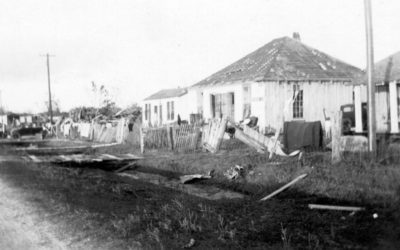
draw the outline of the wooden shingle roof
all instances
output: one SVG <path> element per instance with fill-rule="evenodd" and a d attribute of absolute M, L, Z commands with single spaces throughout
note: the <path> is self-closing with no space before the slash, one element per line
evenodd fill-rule
<path fill-rule="evenodd" d="M 392 81 L 396 81 L 400 80 L 400 52 L 398 52 L 376 63 L 374 69 L 374 82 L 377 83 L 387 83 Z"/>
<path fill-rule="evenodd" d="M 283 37 L 274 40 L 232 64 L 192 86 L 199 86 L 216 85 L 230 82 L 243 81 L 291 80 L 342 80 L 351 81 L 355 76 L 359 76 L 362 71 L 356 67 L 352 66 L 304 44 L 298 40 L 287 37 Z"/>
<path fill-rule="evenodd" d="M 151 100 L 164 99 L 168 98 L 179 97 L 187 93 L 187 89 L 185 88 L 176 88 L 174 89 L 167 89 L 161 90 L 150 96 L 144 99 L 145 100 Z"/>

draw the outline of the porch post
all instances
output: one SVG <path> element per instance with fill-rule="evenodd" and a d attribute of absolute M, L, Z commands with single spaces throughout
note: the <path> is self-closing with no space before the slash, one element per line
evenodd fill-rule
<path fill-rule="evenodd" d="M 399 124 L 398 109 L 397 90 L 397 82 L 395 81 L 393 81 L 389 83 L 389 95 L 390 103 L 389 101 L 390 107 L 389 105 L 390 113 L 390 133 L 399 133 L 399 127 L 398 122 Z"/>
<path fill-rule="evenodd" d="M 362 133 L 363 126 L 362 121 L 362 110 L 361 91 L 361 85 L 357 85 L 359 86 L 355 86 L 353 90 L 354 92 L 354 98 L 355 116 L 355 132 L 358 133 Z"/>

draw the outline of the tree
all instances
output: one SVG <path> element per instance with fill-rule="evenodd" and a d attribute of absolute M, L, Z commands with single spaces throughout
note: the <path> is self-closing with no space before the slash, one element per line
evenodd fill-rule
<path fill-rule="evenodd" d="M 100 114 L 106 116 L 107 118 L 111 118 L 114 114 L 120 110 L 120 109 L 113 100 L 113 99 L 110 93 L 107 88 L 103 85 L 98 86 L 93 80 L 91 84 L 92 86 L 92 90 L 96 104 L 95 104 L 98 110 L 98 114 Z"/>
<path fill-rule="evenodd" d="M 57 115 L 56 116 L 61 114 L 59 102 L 58 98 L 57 100 L 53 95 L 52 97 L 52 107 L 53 115 Z M 44 104 L 44 105 L 46 109 L 47 112 L 49 109 L 49 101 L 45 101 Z"/>

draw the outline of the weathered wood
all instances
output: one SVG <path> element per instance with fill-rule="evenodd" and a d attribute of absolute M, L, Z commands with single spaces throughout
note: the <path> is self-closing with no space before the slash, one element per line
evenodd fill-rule
<path fill-rule="evenodd" d="M 357 133 L 361 133 L 363 132 L 362 115 L 362 103 L 361 90 L 361 86 L 354 86 L 354 100 L 355 126 L 355 132 Z"/>
<path fill-rule="evenodd" d="M 398 106 L 397 82 L 395 81 L 393 81 L 389 83 L 389 87 L 390 111 L 390 133 L 398 133 L 399 131 L 399 121 Z"/>
<path fill-rule="evenodd" d="M 335 113 L 333 117 L 332 132 L 332 162 L 333 164 L 337 163 L 341 161 L 341 145 L 342 125 L 342 111 L 340 111 Z"/>
<path fill-rule="evenodd" d="M 219 150 L 222 143 L 223 137 L 224 136 L 227 124 L 228 121 L 226 117 L 224 117 L 219 121 L 211 121 L 210 124 L 209 130 L 207 134 L 204 138 L 203 145 L 208 145 L 203 147 L 213 153 L 215 153 Z"/>
<path fill-rule="evenodd" d="M 216 136 L 216 142 L 215 147 L 217 151 L 219 150 L 222 143 L 223 137 L 224 136 L 227 124 L 227 117 L 223 117 L 219 125 L 218 130 Z"/>
<path fill-rule="evenodd" d="M 265 149 L 262 144 L 258 142 L 247 135 L 241 130 L 237 128 L 235 130 L 235 138 L 241 141 L 251 147 L 256 149 L 258 152 L 263 153 Z"/>
<path fill-rule="evenodd" d="M 136 166 L 136 162 L 132 162 L 120 168 L 113 172 L 118 173 L 119 173 L 132 167 Z"/>
<path fill-rule="evenodd" d="M 283 111 L 282 120 L 280 123 L 278 123 L 274 137 L 272 138 L 273 144 L 269 151 L 270 152 L 269 157 L 269 159 L 271 159 L 275 153 L 277 147 L 279 135 L 280 135 L 281 131 L 283 128 L 285 120 L 289 115 L 289 110 L 295 99 L 297 98 L 299 91 L 295 91 L 294 95 L 290 99 L 286 101 Z"/>
<path fill-rule="evenodd" d="M 274 141 L 266 136 L 251 128 L 244 124 L 244 128 L 243 133 L 251 138 L 267 149 L 270 152 L 272 152 L 274 147 L 274 153 L 281 156 L 294 156 L 300 153 L 300 150 L 293 151 L 292 153 L 288 154 L 285 153 L 282 149 L 280 145 L 281 144 L 276 141 Z M 238 129 L 237 127 L 234 128 Z"/>
<path fill-rule="evenodd" d="M 168 136 L 167 134 L 168 143 L 170 148 L 170 150 L 172 150 L 174 149 L 174 144 L 173 131 L 172 133 L 173 128 L 172 126 L 168 126 L 166 127 L 167 131 Z"/>
<path fill-rule="evenodd" d="M 362 207 L 360 207 L 344 206 L 326 205 L 313 204 L 309 204 L 308 207 L 311 209 L 318 209 L 333 210 L 350 211 L 361 211 L 366 209 Z"/>
<path fill-rule="evenodd" d="M 184 184 L 193 180 L 208 179 L 213 178 L 209 175 L 195 174 L 191 174 L 193 175 L 186 175 L 180 176 L 180 182 Z"/>
<path fill-rule="evenodd" d="M 267 196 L 261 199 L 260 201 L 264 201 L 271 198 L 280 193 L 297 182 L 302 179 L 306 177 L 308 175 L 306 174 L 302 174 L 290 182 L 280 188 Z"/>
<path fill-rule="evenodd" d="M 145 137 L 144 133 L 143 128 L 140 128 L 140 145 L 141 153 L 143 154 L 145 152 L 144 145 L 144 135 Z"/>
<path fill-rule="evenodd" d="M 364 136 L 341 136 L 340 139 L 340 152 L 368 152 L 368 138 Z"/>

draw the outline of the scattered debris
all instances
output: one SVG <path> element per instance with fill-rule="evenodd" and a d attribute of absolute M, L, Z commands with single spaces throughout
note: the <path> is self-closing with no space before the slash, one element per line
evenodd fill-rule
<path fill-rule="evenodd" d="M 286 118 L 289 116 L 290 108 L 295 99 L 296 99 L 299 92 L 297 89 L 294 94 L 291 98 L 286 101 L 283 111 L 282 119 L 282 123 L 279 123 L 279 125 L 277 129 L 276 130 L 275 134 L 272 138 L 272 146 L 269 150 L 270 154 L 269 155 L 269 159 L 270 159 L 275 155 L 273 154 L 278 154 L 279 150 L 282 151 L 278 144 L 279 144 L 278 138 L 281 131 L 284 125 L 285 119 Z"/>
<path fill-rule="evenodd" d="M 118 173 L 119 173 L 126 170 L 132 168 L 130 167 L 134 167 L 136 166 L 136 162 L 132 162 L 120 168 L 113 172 Z"/>
<path fill-rule="evenodd" d="M 31 146 L 24 148 L 18 148 L 14 150 L 20 151 L 24 151 L 32 153 L 56 153 L 81 152 L 85 150 L 92 149 L 107 147 L 116 146 L 114 145 L 119 145 L 119 143 L 110 143 L 106 144 L 102 144 L 84 145 L 75 146 L 61 147 L 31 147 Z"/>
<path fill-rule="evenodd" d="M 225 176 L 229 179 L 232 180 L 237 178 L 243 174 L 244 168 L 238 165 L 235 165 L 235 167 L 232 167 L 225 172 L 224 175 Z"/>
<path fill-rule="evenodd" d="M 300 149 L 292 152 L 293 153 L 287 154 L 282 150 L 282 146 L 280 142 L 278 141 L 274 141 L 273 138 L 270 138 L 262 134 L 250 127 L 246 125 L 243 125 L 243 132 L 244 136 L 237 138 L 239 139 L 243 142 L 252 147 L 256 148 L 258 152 L 264 152 L 266 148 L 272 157 L 273 154 L 276 154 L 280 156 L 291 156 L 289 157 L 295 156 L 300 153 Z"/>
<path fill-rule="evenodd" d="M 186 245 L 182 248 L 189 249 L 187 248 L 191 248 L 195 245 L 195 241 L 192 237 L 187 245 L 186 243 Z"/>
<path fill-rule="evenodd" d="M 276 195 L 283 191 L 287 188 L 291 186 L 300 180 L 306 177 L 307 175 L 308 174 L 303 174 L 299 176 L 290 182 L 280 188 L 267 196 L 261 199 L 260 201 L 264 201 L 271 198 Z"/>
<path fill-rule="evenodd" d="M 131 178 L 135 180 L 140 180 L 148 182 L 157 185 L 169 188 L 183 192 L 191 195 L 210 200 L 231 199 L 242 199 L 246 197 L 244 194 L 226 189 L 222 189 L 218 187 L 211 185 L 202 185 L 200 186 L 188 184 L 183 184 L 179 181 L 175 179 L 166 177 L 158 174 L 152 174 L 136 171 L 131 171 L 127 172 L 119 173 L 117 175 Z"/>
<path fill-rule="evenodd" d="M 210 175 L 194 174 L 192 175 L 186 175 L 180 176 L 180 179 L 181 183 L 185 184 L 186 183 L 190 182 L 194 180 L 209 179 L 213 177 L 209 174 Z"/>
<path fill-rule="evenodd" d="M 235 138 L 241 141 L 251 147 L 256 149 L 258 153 L 263 153 L 265 152 L 265 148 L 261 143 L 256 140 L 252 138 L 248 135 L 244 133 L 245 132 L 238 128 L 236 128 L 235 131 Z M 246 126 L 245 124 L 244 126 Z"/>
<path fill-rule="evenodd" d="M 362 207 L 340 206 L 330 205 L 328 205 L 312 204 L 310 204 L 307 206 L 311 209 L 318 209 L 333 210 L 350 211 L 361 211 L 366 209 Z"/>
<path fill-rule="evenodd" d="M 54 163 L 66 163 L 71 162 L 83 164 L 81 163 L 109 162 L 111 161 L 118 162 L 134 161 L 137 160 L 142 159 L 142 157 L 139 157 L 132 154 L 121 154 L 117 155 L 97 154 L 90 155 L 82 154 L 73 154 L 71 155 L 34 155 L 20 156 L 21 160 L 29 161 L 37 163 L 51 162 Z M 19 161 L 18 157 L 14 157 L 14 161 Z"/>

